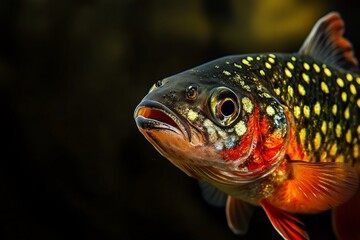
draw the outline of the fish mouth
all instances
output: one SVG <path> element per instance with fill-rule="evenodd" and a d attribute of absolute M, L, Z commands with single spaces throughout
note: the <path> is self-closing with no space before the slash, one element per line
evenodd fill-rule
<path fill-rule="evenodd" d="M 154 130 L 154 129 L 170 131 L 182 136 L 186 140 L 190 142 L 191 140 L 191 132 L 190 128 L 185 121 L 180 118 L 177 114 L 161 103 L 149 100 L 144 100 L 137 106 L 134 112 L 134 116 L 137 126 L 145 130 Z"/>

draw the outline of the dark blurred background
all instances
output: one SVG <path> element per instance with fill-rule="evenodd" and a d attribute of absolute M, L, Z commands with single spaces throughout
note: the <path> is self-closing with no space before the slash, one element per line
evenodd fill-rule
<path fill-rule="evenodd" d="M 136 128 L 132 115 L 135 107 L 155 81 L 224 55 L 268 51 L 293 52 L 297 50 L 317 19 L 333 9 L 339 11 L 345 20 L 347 28 L 346 36 L 353 42 L 356 51 L 360 49 L 359 19 L 360 2 L 340 0 L 327 1 L 323 0 L 194 0 L 190 1 L 106 0 L 51 1 L 47 0 L 1 0 L 0 5 L 0 105 L 1 109 L 0 210 L 0 239 L 68 239 L 72 237 L 86 239 L 280 239 L 260 208 L 255 212 L 248 235 L 234 236 L 226 225 L 224 210 L 210 207 L 202 200 L 196 181 L 189 178 L 157 153 Z M 312 239 L 333 239 L 329 212 L 320 215 L 302 216 Z"/>

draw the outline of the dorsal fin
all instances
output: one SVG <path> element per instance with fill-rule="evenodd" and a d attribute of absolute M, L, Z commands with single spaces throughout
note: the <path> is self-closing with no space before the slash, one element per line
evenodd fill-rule
<path fill-rule="evenodd" d="M 299 51 L 300 54 L 306 55 L 310 56 L 319 61 L 321 61 L 326 64 L 358 72 L 357 64 L 357 60 L 353 53 L 353 49 L 351 43 L 343 37 L 344 28 L 344 24 L 339 14 L 335 12 L 332 12 L 319 19 L 306 39 L 303 44 Z"/>

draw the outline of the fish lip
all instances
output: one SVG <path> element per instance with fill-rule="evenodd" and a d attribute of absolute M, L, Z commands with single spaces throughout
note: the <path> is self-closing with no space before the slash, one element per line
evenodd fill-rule
<path fill-rule="evenodd" d="M 136 108 L 134 112 L 134 117 L 137 125 L 144 129 L 159 129 L 168 130 L 183 136 L 187 141 L 191 142 L 191 132 L 190 128 L 186 122 L 177 114 L 163 104 L 155 101 L 149 100 L 143 100 Z M 150 118 L 145 117 L 141 115 L 139 115 L 139 111 L 144 108 L 147 108 L 159 111 L 163 113 L 174 121 L 177 126 L 177 128 L 165 122 L 160 121 L 156 119 Z"/>

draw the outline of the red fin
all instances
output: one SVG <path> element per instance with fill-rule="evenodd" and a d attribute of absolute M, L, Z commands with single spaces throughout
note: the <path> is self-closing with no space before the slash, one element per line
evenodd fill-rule
<path fill-rule="evenodd" d="M 335 207 L 349 200 L 354 194 L 358 187 L 358 177 L 356 169 L 345 163 L 330 162 L 322 163 L 312 163 L 300 161 L 289 161 L 290 174 L 289 177 L 282 185 L 278 187 L 273 195 L 268 199 L 271 204 L 289 212 L 302 213 L 315 213 Z"/>
<path fill-rule="evenodd" d="M 227 200 L 226 209 L 226 213 L 228 225 L 231 230 L 236 234 L 245 234 L 247 231 L 249 226 L 249 222 L 253 212 L 254 208 L 253 206 L 238 199 L 232 198 L 234 197 L 229 196 Z"/>
<path fill-rule="evenodd" d="M 311 56 L 314 58 L 327 64 L 343 68 L 354 71 L 358 71 L 357 66 L 357 60 L 354 55 L 351 43 L 343 37 L 344 28 L 344 24 L 339 14 L 335 12 L 332 12 L 321 18 L 315 25 L 305 41 L 299 51 L 300 54 Z"/>
<path fill-rule="evenodd" d="M 293 214 L 286 212 L 275 207 L 270 204 L 264 199 L 259 202 L 267 214 L 267 215 L 273 226 L 284 239 L 294 239 L 298 240 L 303 239 L 310 239 L 306 231 L 303 223 L 298 217 Z"/>
<path fill-rule="evenodd" d="M 349 201 L 335 209 L 334 208 L 333 215 L 333 224 L 336 235 L 339 240 L 347 240 L 349 239 L 360 240 L 360 191 L 358 191 L 356 195 Z"/>

